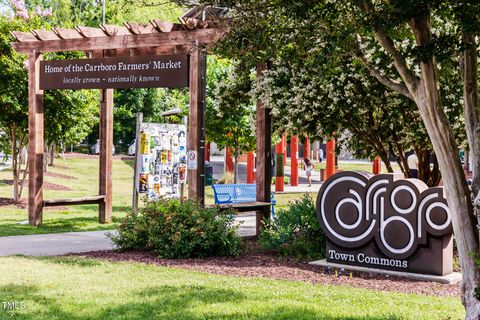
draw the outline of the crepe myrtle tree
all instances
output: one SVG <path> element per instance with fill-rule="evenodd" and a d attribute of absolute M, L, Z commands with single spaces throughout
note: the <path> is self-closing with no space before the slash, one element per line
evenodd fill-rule
<path fill-rule="evenodd" d="M 229 147 L 233 150 L 234 164 L 234 183 L 237 183 L 238 173 L 238 158 L 243 152 L 247 152 L 255 149 L 256 138 L 254 134 L 253 120 L 255 109 L 253 101 L 250 93 L 253 77 L 251 70 L 240 64 L 236 64 L 228 72 L 224 78 L 217 83 L 216 88 L 216 102 L 208 117 L 209 134 L 209 138 L 216 142 L 220 148 Z"/>
<path fill-rule="evenodd" d="M 417 153 L 419 160 L 419 178 L 430 186 L 437 186 L 441 178 L 437 160 L 430 169 L 431 144 L 415 104 L 410 100 L 395 92 L 387 89 L 368 73 L 365 67 L 346 56 L 333 66 L 311 62 L 326 57 L 326 53 L 319 52 L 320 58 L 315 55 L 298 61 L 279 58 L 274 61 L 264 75 L 256 81 L 254 95 L 272 110 L 274 125 L 296 133 L 307 133 L 318 137 L 335 135 L 339 142 L 345 144 L 361 158 L 381 156 L 389 172 L 393 172 L 390 156 L 394 157 L 404 175 L 409 178 L 409 170 L 406 152 L 412 149 Z M 461 108 L 457 107 L 447 110 L 449 116 L 453 121 L 460 116 Z M 455 132 L 459 140 L 464 139 L 462 127 Z M 340 135 L 344 131 L 352 133 L 348 135 Z M 456 92 L 461 94 L 460 86 Z"/>
<path fill-rule="evenodd" d="M 462 273 L 462 301 L 466 310 L 466 319 L 478 319 L 480 315 L 480 267 L 478 261 L 479 245 L 478 219 L 472 203 L 472 195 L 477 195 L 480 188 L 480 113 L 478 85 L 478 36 L 480 29 L 480 5 L 479 1 L 427 0 L 390 0 L 384 1 L 362 0 L 337 1 L 333 0 L 315 1 L 287 0 L 226 0 L 220 2 L 231 9 L 228 18 L 222 22 L 229 34 L 217 49 L 230 57 L 247 60 L 254 64 L 278 57 L 296 57 L 307 56 L 324 45 L 338 49 L 339 54 L 355 57 L 379 83 L 414 102 L 428 134 L 441 171 L 452 220 Z M 468 146 L 473 162 L 473 184 L 469 189 L 458 153 L 458 146 L 454 132 L 459 123 L 449 121 L 445 108 L 453 107 L 445 97 L 449 81 L 442 77 L 440 70 L 442 62 L 449 60 L 451 64 L 457 64 L 457 75 L 463 86 L 463 98 L 456 101 L 462 107 Z M 367 52 L 377 46 L 388 62 L 386 67 L 376 65 L 372 55 Z"/>

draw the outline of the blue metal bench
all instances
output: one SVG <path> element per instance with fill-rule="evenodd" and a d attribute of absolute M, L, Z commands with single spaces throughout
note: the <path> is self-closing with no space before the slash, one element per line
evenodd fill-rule
<path fill-rule="evenodd" d="M 251 211 L 255 210 L 255 208 L 260 207 L 271 206 L 271 212 L 273 217 L 275 212 L 274 208 L 276 201 L 274 197 L 274 193 L 272 193 L 271 202 L 258 202 L 256 199 L 256 184 L 213 184 L 212 187 L 214 191 L 215 203 L 220 205 L 229 204 L 233 204 L 236 209 L 239 209 L 239 211 L 249 211 L 248 208 Z"/>

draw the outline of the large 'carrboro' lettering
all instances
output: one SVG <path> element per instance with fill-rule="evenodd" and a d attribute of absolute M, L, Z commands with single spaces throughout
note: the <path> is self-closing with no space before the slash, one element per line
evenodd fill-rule
<path fill-rule="evenodd" d="M 327 237 L 327 261 L 422 273 L 441 274 L 450 273 L 452 268 L 447 265 L 452 261 L 451 247 L 452 229 L 450 212 L 443 194 L 443 188 L 428 188 L 422 181 L 415 179 L 404 179 L 402 174 L 385 174 L 374 176 L 357 172 L 340 172 L 324 183 L 317 197 L 317 216 Z"/>

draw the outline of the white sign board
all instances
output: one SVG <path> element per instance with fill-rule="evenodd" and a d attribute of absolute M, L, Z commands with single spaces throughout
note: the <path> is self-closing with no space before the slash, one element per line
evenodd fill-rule
<path fill-rule="evenodd" d="M 187 165 L 189 170 L 197 170 L 198 168 L 198 158 L 197 151 L 189 150 L 188 153 L 188 160 Z"/>

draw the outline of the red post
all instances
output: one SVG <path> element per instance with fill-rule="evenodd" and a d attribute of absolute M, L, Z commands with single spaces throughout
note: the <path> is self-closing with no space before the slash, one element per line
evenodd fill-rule
<path fill-rule="evenodd" d="M 247 153 L 247 183 L 254 183 L 255 179 L 254 172 L 254 168 L 255 162 L 254 157 L 254 153 L 255 152 L 251 151 Z"/>
<path fill-rule="evenodd" d="M 291 186 L 298 186 L 298 136 L 292 136 L 291 139 L 290 149 L 291 157 Z"/>
<path fill-rule="evenodd" d="M 331 139 L 327 141 L 326 148 L 326 175 L 325 179 L 327 179 L 335 173 L 335 139 Z"/>
<path fill-rule="evenodd" d="M 377 175 L 381 173 L 381 158 L 378 156 L 374 159 L 373 164 L 373 169 L 372 167 L 373 174 Z"/>
<path fill-rule="evenodd" d="M 287 162 L 287 136 L 288 135 L 284 134 L 282 139 L 283 143 L 283 152 L 284 166 L 286 166 Z"/>
<path fill-rule="evenodd" d="M 234 167 L 232 155 L 231 149 L 230 147 L 226 147 L 225 152 L 225 160 L 224 158 L 225 164 L 225 171 L 228 172 L 232 172 L 234 171 Z"/>
<path fill-rule="evenodd" d="M 304 148 L 303 157 L 304 158 L 310 157 L 310 144 L 308 136 L 305 136 Z"/>
<path fill-rule="evenodd" d="M 284 190 L 284 164 L 285 160 L 284 155 L 284 142 L 283 137 L 280 142 L 276 144 L 276 168 L 275 187 L 275 191 L 278 192 L 283 192 Z"/>
<path fill-rule="evenodd" d="M 205 161 L 210 161 L 210 142 L 209 142 L 205 144 Z"/>

